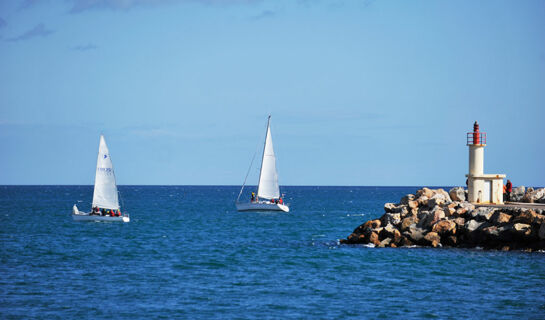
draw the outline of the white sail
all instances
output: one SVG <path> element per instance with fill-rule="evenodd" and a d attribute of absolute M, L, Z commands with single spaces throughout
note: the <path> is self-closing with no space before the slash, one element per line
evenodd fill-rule
<path fill-rule="evenodd" d="M 113 166 L 110 156 L 109 151 L 104 138 L 101 134 L 100 140 L 96 171 L 95 182 L 92 206 L 107 209 L 112 209 L 116 210 L 119 209 L 118 195 Z"/>
<path fill-rule="evenodd" d="M 270 115 L 269 117 L 266 135 L 265 143 L 263 152 L 262 163 L 258 187 L 258 197 L 266 199 L 278 199 L 280 195 L 278 180 L 278 176 L 276 168 L 276 162 L 270 129 Z"/>

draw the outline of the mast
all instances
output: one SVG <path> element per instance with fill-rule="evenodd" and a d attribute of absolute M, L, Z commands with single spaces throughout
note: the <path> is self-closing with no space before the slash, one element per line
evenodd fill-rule
<path fill-rule="evenodd" d="M 257 198 L 259 198 L 259 190 L 260 186 L 261 178 L 263 167 L 263 162 L 265 154 L 267 139 L 268 134 L 269 130 L 270 122 L 271 115 L 269 115 L 267 124 L 265 137 L 263 150 L 262 159 L 260 170 L 260 175 L 258 181 L 258 187 L 256 195 Z"/>

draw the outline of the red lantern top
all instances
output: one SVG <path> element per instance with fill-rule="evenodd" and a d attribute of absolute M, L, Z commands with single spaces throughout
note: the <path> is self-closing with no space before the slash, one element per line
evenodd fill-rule
<path fill-rule="evenodd" d="M 476 120 L 473 126 L 473 132 L 471 132 L 467 133 L 467 136 L 466 145 L 486 145 L 486 133 L 482 132 L 479 131 L 479 125 L 477 121 Z"/>

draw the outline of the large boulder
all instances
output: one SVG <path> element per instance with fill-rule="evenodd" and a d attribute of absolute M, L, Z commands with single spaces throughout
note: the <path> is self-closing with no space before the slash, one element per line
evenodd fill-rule
<path fill-rule="evenodd" d="M 511 215 L 498 211 L 494 212 L 494 213 L 490 219 L 491 222 L 497 225 L 501 224 L 508 223 L 511 221 L 512 217 Z"/>
<path fill-rule="evenodd" d="M 465 231 L 470 233 L 473 232 L 479 228 L 484 222 L 479 222 L 475 220 L 470 220 L 465 223 L 464 228 Z"/>
<path fill-rule="evenodd" d="M 471 203 L 467 202 L 461 202 L 459 205 L 459 207 L 467 210 L 468 211 L 474 210 L 475 209 L 475 205 Z"/>
<path fill-rule="evenodd" d="M 399 207 L 401 207 L 401 211 L 400 209 L 399 214 L 402 216 L 400 217 L 405 217 L 409 212 L 408 206 L 407 205 L 403 205 Z"/>
<path fill-rule="evenodd" d="M 420 221 L 419 221 L 418 225 L 420 228 L 429 229 L 438 221 L 444 218 L 445 218 L 445 214 L 443 210 L 441 208 L 437 207 L 432 211 L 423 211 L 418 217 Z"/>
<path fill-rule="evenodd" d="M 392 244 L 392 239 L 388 238 L 387 238 L 383 240 L 377 245 L 377 247 L 382 248 L 390 246 L 391 242 Z"/>
<path fill-rule="evenodd" d="M 384 208 L 384 209 L 386 213 L 390 213 L 391 211 L 391 213 L 395 212 L 397 206 L 395 205 L 397 204 L 391 203 L 385 203 Z"/>
<path fill-rule="evenodd" d="M 340 242 L 342 244 L 365 244 L 369 243 L 369 239 L 364 234 L 360 234 L 352 233 L 346 238 L 348 239 L 341 239 Z"/>
<path fill-rule="evenodd" d="M 512 202 L 521 202 L 525 194 L 525 188 L 524 186 L 514 187 L 511 193 L 510 200 Z"/>
<path fill-rule="evenodd" d="M 366 228 L 375 229 L 380 227 L 381 225 L 381 221 L 378 219 L 374 219 L 376 220 L 372 220 L 368 221 L 363 225 L 365 229 Z"/>
<path fill-rule="evenodd" d="M 418 197 L 425 196 L 428 198 L 432 198 L 435 193 L 434 191 L 428 188 L 425 187 L 417 191 L 417 195 Z"/>
<path fill-rule="evenodd" d="M 418 206 L 423 207 L 427 206 L 429 201 L 429 198 L 427 196 L 423 195 L 421 196 L 417 199 L 418 205 Z"/>
<path fill-rule="evenodd" d="M 456 210 L 456 215 L 460 216 L 464 216 L 469 211 L 467 208 L 463 207 L 458 207 Z"/>
<path fill-rule="evenodd" d="M 415 224 L 409 226 L 408 231 L 407 229 L 404 233 L 403 231 L 403 236 L 407 238 L 413 242 L 419 244 L 421 244 L 424 238 L 425 232 L 425 230 L 420 228 Z"/>
<path fill-rule="evenodd" d="M 540 203 L 545 203 L 545 188 L 542 188 L 537 190 L 541 195 L 541 197 L 537 198 L 536 198 L 535 202 Z"/>
<path fill-rule="evenodd" d="M 401 221 L 401 214 L 399 213 L 385 213 L 380 219 L 382 225 L 389 225 L 387 224 L 398 225 Z"/>
<path fill-rule="evenodd" d="M 405 236 L 402 236 L 402 238 L 398 246 L 413 246 L 414 244 L 410 239 Z"/>
<path fill-rule="evenodd" d="M 481 232 L 481 230 L 491 225 L 486 222 L 480 222 L 476 220 L 468 220 L 464 226 L 463 231 L 464 231 L 462 235 L 464 239 L 467 244 L 479 245 L 483 242 L 485 235 Z"/>
<path fill-rule="evenodd" d="M 384 227 L 379 235 L 380 239 L 391 239 L 393 243 L 398 244 L 400 241 L 402 236 L 401 235 L 400 231 L 392 225 L 390 224 L 389 224 Z"/>
<path fill-rule="evenodd" d="M 386 213 L 400 213 L 403 215 L 407 214 L 408 212 L 408 206 L 403 204 L 397 205 L 393 203 L 387 203 L 384 205 L 384 209 Z"/>
<path fill-rule="evenodd" d="M 429 208 L 433 208 L 437 206 L 440 206 L 448 202 L 449 202 L 450 198 L 446 198 L 448 197 L 448 193 L 446 197 L 445 195 L 440 193 L 436 193 L 435 195 L 430 198 L 428 202 L 428 206 Z"/>
<path fill-rule="evenodd" d="M 452 200 L 448 192 L 441 188 L 435 190 L 436 194 L 441 194 L 444 198 L 447 203 L 452 202 Z"/>
<path fill-rule="evenodd" d="M 418 208 L 418 201 L 413 200 L 409 200 L 411 201 L 408 201 L 408 206 L 410 209 L 414 209 Z"/>
<path fill-rule="evenodd" d="M 465 201 L 466 197 L 465 196 L 465 189 L 461 187 L 455 187 L 451 189 L 450 188 L 449 195 L 452 201 Z"/>
<path fill-rule="evenodd" d="M 516 223 L 512 225 L 511 231 L 517 235 L 525 237 L 525 238 L 531 236 L 532 232 L 532 229 L 530 225 L 528 224 L 518 223 Z"/>
<path fill-rule="evenodd" d="M 410 225 L 418 223 L 418 221 L 419 221 L 417 216 L 410 216 L 406 217 L 401 221 L 400 230 L 403 232 L 407 230 L 410 226 Z"/>
<path fill-rule="evenodd" d="M 369 243 L 373 243 L 375 246 L 379 246 L 380 245 L 379 236 L 376 232 L 371 232 L 369 235 Z"/>
<path fill-rule="evenodd" d="M 453 202 L 444 207 L 445 211 L 445 214 L 450 217 L 451 216 L 456 215 L 456 211 L 457 203 L 455 202 Z"/>
<path fill-rule="evenodd" d="M 452 221 L 456 224 L 459 229 L 464 227 L 465 223 L 465 219 L 462 217 L 458 217 L 452 220 L 450 221 Z"/>
<path fill-rule="evenodd" d="M 490 220 L 496 209 L 492 207 L 479 207 L 469 212 L 467 215 L 473 219 L 480 221 L 486 221 Z"/>
<path fill-rule="evenodd" d="M 432 228 L 432 232 L 435 232 L 441 236 L 454 235 L 456 232 L 456 226 L 457 226 L 455 222 L 450 220 L 441 220 L 434 224 Z"/>
<path fill-rule="evenodd" d="M 428 232 L 424 237 L 424 241 L 428 243 L 426 244 L 433 246 L 431 247 L 435 247 L 439 246 L 441 241 L 441 237 L 435 232 Z"/>
<path fill-rule="evenodd" d="M 400 203 L 404 205 L 408 205 L 409 203 L 409 201 L 411 201 L 415 200 L 415 195 L 411 194 L 408 194 L 403 197 L 402 198 Z"/>
<path fill-rule="evenodd" d="M 530 203 L 534 203 L 541 202 L 541 198 L 545 199 L 545 188 L 536 189 L 528 188 L 528 189 L 524 196 L 522 201 L 525 202 Z"/>
<path fill-rule="evenodd" d="M 500 231 L 497 226 L 492 225 L 492 226 L 487 227 L 482 229 L 483 233 L 489 242 L 490 241 L 498 241 L 500 233 Z"/>
<path fill-rule="evenodd" d="M 545 220 L 545 216 L 540 214 L 538 214 L 534 211 L 530 209 L 521 209 L 521 211 L 513 220 L 514 223 L 533 224 L 542 224 Z"/>

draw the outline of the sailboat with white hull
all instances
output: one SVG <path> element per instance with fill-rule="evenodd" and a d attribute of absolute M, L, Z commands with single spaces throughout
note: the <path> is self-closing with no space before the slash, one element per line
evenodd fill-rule
<path fill-rule="evenodd" d="M 103 135 L 101 135 L 100 140 L 95 179 L 92 207 L 91 212 L 85 212 L 79 211 L 76 205 L 73 206 L 72 218 L 76 221 L 110 221 L 129 222 L 130 218 L 128 214 L 121 214 L 120 210 L 117 187 L 113 167 L 108 148 Z"/>
<path fill-rule="evenodd" d="M 278 174 L 276 168 L 276 160 L 274 152 L 270 128 L 270 116 L 269 114 L 264 146 L 259 180 L 258 183 L 257 197 L 252 194 L 252 198 L 250 202 L 239 202 L 246 182 L 245 180 L 236 202 L 237 211 L 280 211 L 289 212 L 289 206 L 283 202 L 283 198 L 281 196 L 278 181 Z"/>

